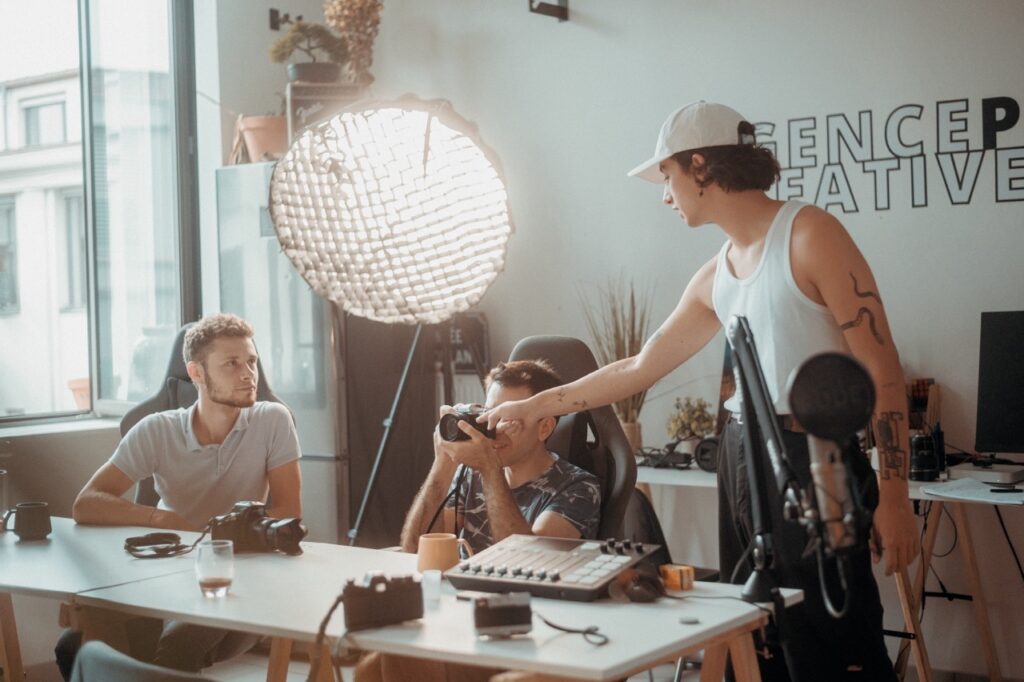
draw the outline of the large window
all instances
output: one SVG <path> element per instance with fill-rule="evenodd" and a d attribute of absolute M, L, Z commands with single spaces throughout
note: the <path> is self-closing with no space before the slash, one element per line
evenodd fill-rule
<path fill-rule="evenodd" d="M 182 205 L 183 187 L 194 180 L 195 168 L 179 163 L 179 141 L 195 139 L 183 110 L 194 105 L 180 97 L 183 61 L 183 39 L 190 50 L 190 9 L 176 0 L 48 0 L 44 3 L 0 3 L 0 347 L 18 351 L 0 353 L 0 420 L 97 410 L 118 413 L 129 403 L 152 395 L 161 385 L 173 337 L 184 317 L 182 280 L 196 274 L 181 265 L 181 226 L 196 222 Z"/>

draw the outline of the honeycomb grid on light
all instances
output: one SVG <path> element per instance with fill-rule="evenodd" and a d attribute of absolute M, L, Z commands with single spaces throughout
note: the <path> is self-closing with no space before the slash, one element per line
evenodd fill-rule
<path fill-rule="evenodd" d="M 274 169 L 270 191 L 270 211 L 283 250 L 312 289 L 349 313 L 387 323 L 439 323 L 475 305 L 504 266 L 505 250 L 512 231 L 505 186 L 488 151 L 476 137 L 473 128 L 444 102 L 404 101 L 344 112 L 301 134 Z"/>

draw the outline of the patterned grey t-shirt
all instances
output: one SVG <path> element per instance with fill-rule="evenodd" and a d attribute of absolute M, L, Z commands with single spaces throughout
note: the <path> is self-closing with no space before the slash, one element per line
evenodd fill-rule
<path fill-rule="evenodd" d="M 561 458 L 556 453 L 550 453 L 554 459 L 553 464 L 538 477 L 513 489 L 512 495 L 524 518 L 531 526 L 543 512 L 553 512 L 559 514 L 579 530 L 582 538 L 594 539 L 598 530 L 601 502 L 600 486 L 597 477 Z M 465 512 L 460 535 L 466 539 L 475 552 L 485 549 L 493 543 L 487 512 L 482 480 L 478 472 L 470 469 L 463 478 L 459 495 L 459 508 Z M 448 491 L 453 490 L 458 477 L 458 470 Z M 447 503 L 447 507 L 454 507 L 454 496 Z"/>

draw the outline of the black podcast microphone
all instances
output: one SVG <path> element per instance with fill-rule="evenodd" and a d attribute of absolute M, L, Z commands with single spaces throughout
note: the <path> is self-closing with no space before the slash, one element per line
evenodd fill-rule
<path fill-rule="evenodd" d="M 818 514 L 819 533 L 831 553 L 843 553 L 856 548 L 867 539 L 862 510 L 856 497 L 852 477 L 843 458 L 843 446 L 869 423 L 874 408 L 876 396 L 873 381 L 862 365 L 852 357 L 838 353 L 824 353 L 812 357 L 795 370 L 789 381 L 789 398 L 792 415 L 807 432 L 810 466 Z"/>

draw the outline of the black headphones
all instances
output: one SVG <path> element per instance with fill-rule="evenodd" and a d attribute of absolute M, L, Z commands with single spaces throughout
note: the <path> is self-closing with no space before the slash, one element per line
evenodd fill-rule
<path fill-rule="evenodd" d="M 144 559 L 161 558 L 179 555 L 188 551 L 192 547 L 182 544 L 180 536 L 174 533 L 166 532 L 157 532 L 141 536 L 130 537 L 125 540 L 124 548 L 128 553 L 137 558 Z"/>

